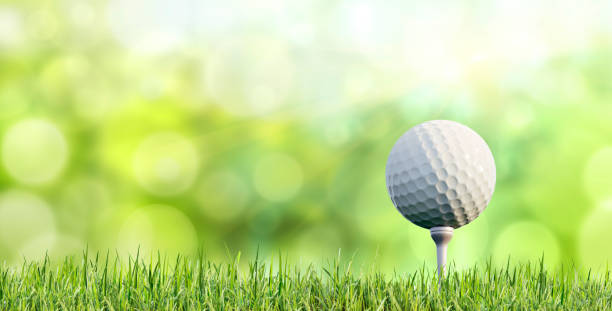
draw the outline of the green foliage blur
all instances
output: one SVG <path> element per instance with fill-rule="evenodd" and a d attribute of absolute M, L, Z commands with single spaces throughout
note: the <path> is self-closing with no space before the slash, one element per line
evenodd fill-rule
<path fill-rule="evenodd" d="M 612 3 L 584 2 L 577 8 L 569 1 L 556 1 L 554 7 L 519 1 L 461 2 L 451 4 L 408 1 L 297 1 L 96 0 L 0 1 L 0 259 L 15 263 L 49 253 L 52 259 L 89 250 L 115 250 L 123 256 L 137 252 L 194 253 L 201 247 L 210 258 L 221 260 L 238 251 L 249 257 L 286 253 L 293 261 L 305 264 L 336 256 L 339 250 L 360 265 L 376 263 L 387 271 L 408 270 L 436 260 L 430 233 L 407 222 L 394 208 L 387 195 L 384 173 L 386 158 L 395 140 L 412 126 L 430 119 L 451 119 L 475 129 L 490 145 L 497 165 L 497 186 L 490 205 L 476 221 L 456 231 L 448 255 L 461 268 L 492 257 L 494 261 L 544 259 L 552 267 L 567 262 L 602 269 L 612 256 L 608 237 L 612 230 Z"/>

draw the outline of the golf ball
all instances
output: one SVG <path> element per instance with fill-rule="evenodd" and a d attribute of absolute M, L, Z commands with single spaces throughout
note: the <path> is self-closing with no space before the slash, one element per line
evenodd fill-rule
<path fill-rule="evenodd" d="M 492 154 L 485 141 L 475 132 L 462 124 L 445 120 L 434 120 L 417 125 L 402 135 L 392 148 L 386 166 L 386 183 L 392 202 L 402 215 L 413 223 L 424 228 L 443 226 L 458 228 L 471 222 L 485 209 L 490 200 L 494 190 L 496 175 L 495 163 Z"/>

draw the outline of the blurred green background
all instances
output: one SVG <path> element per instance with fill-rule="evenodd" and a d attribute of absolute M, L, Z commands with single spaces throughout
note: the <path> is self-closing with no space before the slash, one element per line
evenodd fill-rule
<path fill-rule="evenodd" d="M 497 186 L 490 205 L 475 222 L 456 231 L 448 255 L 460 268 L 490 258 L 503 264 L 509 255 L 518 260 L 534 260 L 543 254 L 549 265 L 569 262 L 592 268 L 604 267 L 612 255 L 612 58 L 612 1 L 420 1 L 140 0 L 84 1 L 80 0 L 4 1 L 0 2 L 0 258 L 10 263 L 43 256 L 46 250 L 54 258 L 89 250 L 116 250 L 122 257 L 137 250 L 192 254 L 201 246 L 209 257 L 224 261 L 228 250 L 253 258 L 258 248 L 265 257 L 281 252 L 300 265 L 337 256 L 338 249 L 361 265 L 377 265 L 386 271 L 415 269 L 425 261 L 434 266 L 434 246 L 427 231 L 408 223 L 394 208 L 386 192 L 384 171 L 386 158 L 395 140 L 412 126 L 430 119 L 450 119 L 466 124 L 482 135 L 493 151 L 497 167 Z"/>

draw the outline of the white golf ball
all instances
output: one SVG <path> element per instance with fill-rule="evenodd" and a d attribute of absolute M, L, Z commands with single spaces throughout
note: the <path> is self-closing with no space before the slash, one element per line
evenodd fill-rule
<path fill-rule="evenodd" d="M 386 167 L 386 183 L 392 202 L 402 215 L 413 223 L 426 229 L 442 226 L 457 228 L 467 224 L 475 219 L 487 206 L 493 193 L 496 179 L 496 171 L 493 156 L 486 142 L 475 132 L 469 128 L 456 122 L 443 120 L 434 120 L 417 125 L 401 136 L 391 150 Z"/>

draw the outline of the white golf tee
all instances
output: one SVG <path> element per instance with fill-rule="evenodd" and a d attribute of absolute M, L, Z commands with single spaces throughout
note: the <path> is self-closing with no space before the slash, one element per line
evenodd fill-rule
<path fill-rule="evenodd" d="M 440 283 L 446 272 L 447 250 L 448 245 L 453 235 L 454 229 L 451 227 L 431 227 L 430 230 L 430 234 L 436 245 L 437 257 L 438 275 Z"/>

